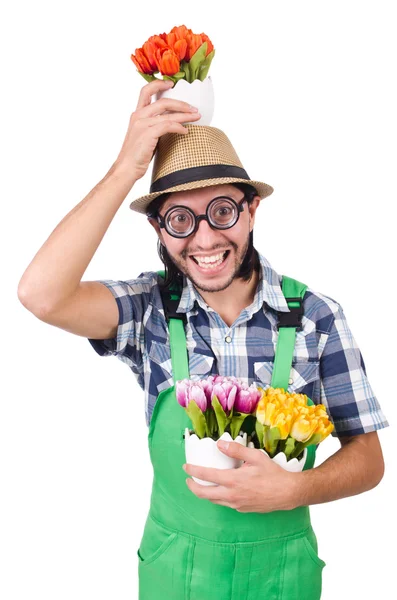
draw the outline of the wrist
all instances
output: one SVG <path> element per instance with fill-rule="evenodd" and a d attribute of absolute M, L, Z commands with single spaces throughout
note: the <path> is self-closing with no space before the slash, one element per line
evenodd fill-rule
<path fill-rule="evenodd" d="M 128 184 L 132 187 L 136 182 L 139 178 L 132 169 L 121 163 L 116 160 L 111 167 L 108 173 L 108 175 L 116 178 Z"/>
<path fill-rule="evenodd" d="M 306 502 L 304 491 L 307 485 L 307 471 L 303 471 L 294 473 L 292 471 L 290 474 L 291 476 L 289 485 L 290 495 L 289 493 L 290 505 L 290 509 L 292 510 L 301 506 L 307 505 Z"/>

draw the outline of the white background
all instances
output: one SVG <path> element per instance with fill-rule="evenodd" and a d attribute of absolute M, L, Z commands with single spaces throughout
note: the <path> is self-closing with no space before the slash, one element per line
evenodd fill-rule
<path fill-rule="evenodd" d="M 117 157 L 144 81 L 129 57 L 151 35 L 169 31 L 175 25 L 184 24 L 196 33 L 207 32 L 217 50 L 210 71 L 214 84 L 216 107 L 212 125 L 226 132 L 250 176 L 271 184 L 276 190 L 258 209 L 254 243 L 278 272 L 292 276 L 340 302 L 365 360 L 369 380 L 391 426 L 379 432 L 387 469 L 381 484 L 365 494 L 310 507 L 320 555 L 327 563 L 323 573 L 323 600 L 382 597 L 394 584 L 395 496 L 393 490 L 395 448 L 392 444 L 396 397 L 395 374 L 396 288 L 395 284 L 396 118 L 396 27 L 393 2 L 304 2 L 182 3 L 70 0 L 66 2 L 10 2 L 1 20 L 2 79 L 1 140 L 2 385 L 0 425 L 0 596 L 2 600 L 51 599 L 100 600 L 137 598 L 137 551 L 148 509 L 152 474 L 147 447 L 143 394 L 129 368 L 115 358 L 99 358 L 87 340 L 46 324 L 29 313 L 17 299 L 17 286 L 26 267 L 59 222 L 104 176 Z M 129 202 L 149 191 L 151 168 L 132 190 L 118 212 L 82 280 L 135 278 L 143 271 L 160 269 L 155 234 L 143 216 L 129 210 Z M 318 465 L 339 448 L 338 440 L 329 437 L 318 450 Z"/>

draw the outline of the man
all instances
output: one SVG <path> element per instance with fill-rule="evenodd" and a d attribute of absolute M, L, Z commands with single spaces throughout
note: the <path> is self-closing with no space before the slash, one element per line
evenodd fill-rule
<path fill-rule="evenodd" d="M 179 376 L 200 379 L 211 374 L 234 375 L 268 388 L 275 359 L 279 314 L 290 312 L 279 275 L 253 246 L 253 231 L 258 203 L 274 191 L 268 184 L 250 179 L 226 135 L 216 128 L 194 125 L 195 116 L 184 102 L 166 99 L 151 103 L 151 96 L 167 84 L 153 81 L 144 87 L 118 158 L 103 181 L 60 223 L 26 270 L 19 287 L 19 297 L 26 307 L 44 321 L 85 337 L 100 355 L 116 355 L 132 369 L 145 393 L 145 407 L 154 480 L 150 509 L 138 554 L 141 600 L 159 595 L 176 600 L 187 598 L 231 600 L 257 596 L 312 600 L 320 599 L 323 562 L 318 556 L 316 537 L 310 523 L 309 506 L 364 492 L 376 486 L 383 477 L 384 465 L 377 430 L 388 425 L 366 377 L 364 364 L 339 303 L 307 287 L 303 300 L 302 328 L 297 331 L 288 390 L 307 394 L 315 403 L 325 404 L 342 448 L 318 467 L 292 474 L 284 470 L 258 450 L 231 443 L 221 451 L 245 461 L 241 469 L 221 470 L 185 465 L 186 474 L 219 484 L 211 487 L 199 485 L 183 473 L 184 456 L 183 433 L 185 415 L 175 398 L 174 385 Z M 155 152 L 150 193 L 130 203 L 130 209 L 145 214 L 159 237 L 159 253 L 165 265 L 164 278 L 152 270 L 128 281 L 81 282 L 82 276 L 119 206 L 135 183 L 145 173 Z M 183 320 L 183 340 L 172 340 L 163 298 L 172 285 L 181 291 L 173 318 Z M 188 373 L 181 368 L 187 354 Z M 300 582 L 307 582 L 303 593 Z"/>

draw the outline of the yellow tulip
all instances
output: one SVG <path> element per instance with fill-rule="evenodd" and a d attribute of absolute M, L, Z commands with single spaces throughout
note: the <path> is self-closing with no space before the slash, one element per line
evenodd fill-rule
<path fill-rule="evenodd" d="M 319 441 L 322 441 L 331 433 L 334 428 L 334 425 L 327 419 L 323 419 L 325 420 L 319 420 L 318 426 L 314 432 L 316 434 L 322 435 L 321 436 L 321 440 Z"/>
<path fill-rule="evenodd" d="M 316 415 L 320 418 L 328 418 L 328 416 L 324 406 L 321 404 L 315 406 L 315 411 Z"/>
<path fill-rule="evenodd" d="M 279 413 L 274 420 L 272 426 L 278 428 L 280 432 L 281 439 L 286 439 L 290 433 L 292 421 L 292 415 L 290 414 Z"/>
<path fill-rule="evenodd" d="M 275 403 L 269 402 L 267 404 L 258 411 L 258 408 L 256 415 L 258 420 L 264 425 L 271 426 L 272 424 L 273 419 L 273 415 L 275 415 L 276 411 L 277 408 Z"/>
<path fill-rule="evenodd" d="M 256 412 L 255 414 L 257 419 L 260 423 L 264 424 L 265 413 L 266 409 L 266 399 L 262 396 L 259 401 L 257 405 Z"/>
<path fill-rule="evenodd" d="M 293 422 L 290 435 L 298 441 L 303 442 L 307 441 L 311 437 L 318 425 L 317 419 L 306 419 L 305 415 L 301 415 Z"/>
<path fill-rule="evenodd" d="M 265 389 L 259 388 L 261 396 L 257 406 L 256 417 L 261 424 L 269 428 L 273 428 L 277 427 L 280 433 L 281 439 L 285 439 L 289 436 L 300 442 L 305 443 L 314 435 L 316 435 L 316 444 L 318 439 L 322 440 L 329 435 L 334 428 L 333 424 L 330 422 L 324 405 L 320 404 L 308 404 L 308 397 L 304 394 L 290 393 L 281 388 L 276 388 L 270 387 Z"/>

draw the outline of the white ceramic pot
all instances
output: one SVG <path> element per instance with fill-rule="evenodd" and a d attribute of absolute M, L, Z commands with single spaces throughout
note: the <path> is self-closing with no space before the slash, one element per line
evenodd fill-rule
<path fill-rule="evenodd" d="M 218 449 L 217 444 L 212 438 L 206 437 L 200 439 L 196 434 L 191 434 L 187 427 L 185 430 L 185 447 L 186 463 L 196 465 L 220 469 L 228 469 L 240 467 L 244 461 L 230 457 L 223 453 Z M 229 433 L 225 432 L 219 439 L 229 441 L 234 441 L 244 446 L 247 446 L 247 433 L 237 436 L 234 440 Z M 202 480 L 193 476 L 193 479 L 200 484 L 210 486 L 219 485 L 209 481 Z"/>
<path fill-rule="evenodd" d="M 198 108 L 201 115 L 201 119 L 191 122 L 196 125 L 210 125 L 214 111 L 214 94 L 211 76 L 207 76 L 202 82 L 198 78 L 191 83 L 184 79 L 179 79 L 173 88 L 159 92 L 155 96 L 155 100 L 165 97 L 184 101 Z M 190 122 L 183 123 L 186 124 Z"/>
<path fill-rule="evenodd" d="M 287 460 L 285 453 L 281 452 L 277 453 L 272 459 L 274 461 L 287 471 L 292 472 L 299 472 L 303 471 L 307 456 L 307 448 L 305 448 L 303 452 L 303 457 L 299 460 L 296 458 L 289 460 Z M 251 441 L 247 446 L 254 449 L 254 445 Z M 266 450 L 261 449 L 261 451 L 267 454 Z"/>

